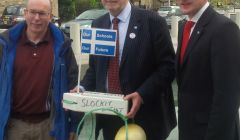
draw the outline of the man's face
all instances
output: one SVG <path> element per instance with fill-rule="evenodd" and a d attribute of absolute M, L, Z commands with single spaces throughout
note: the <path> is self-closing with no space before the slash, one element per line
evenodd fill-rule
<path fill-rule="evenodd" d="M 29 0 L 29 2 L 26 9 L 24 14 L 25 16 L 26 22 L 28 26 L 27 25 L 27 30 L 33 33 L 37 34 L 45 32 L 47 30 L 49 22 L 50 22 L 52 17 L 51 12 L 50 3 L 46 0 Z"/>
<path fill-rule="evenodd" d="M 181 10 L 183 13 L 184 14 L 188 15 L 190 19 L 191 18 L 203 7 L 203 5 L 208 1 L 206 0 L 176 0 L 177 4 L 179 5 Z"/>
<path fill-rule="evenodd" d="M 118 16 L 119 13 L 120 15 L 120 13 L 124 8 L 127 4 L 128 0 L 101 0 L 102 2 L 102 3 L 106 9 L 110 11 L 110 13 L 114 16 Z"/>

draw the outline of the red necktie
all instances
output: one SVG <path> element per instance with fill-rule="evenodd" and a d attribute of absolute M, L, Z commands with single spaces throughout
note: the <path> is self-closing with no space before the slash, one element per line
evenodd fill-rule
<path fill-rule="evenodd" d="M 184 55 L 187 47 L 190 36 L 191 29 L 193 26 L 195 22 L 191 21 L 187 21 L 184 27 L 183 37 L 181 49 L 180 54 L 180 64 L 184 63 L 183 62 Z"/>
<path fill-rule="evenodd" d="M 114 18 L 112 21 L 113 27 L 113 29 L 117 30 L 117 34 L 116 47 L 115 57 L 110 58 L 108 70 L 108 92 L 111 93 L 115 93 L 119 94 L 121 93 L 119 77 L 119 37 L 118 28 L 118 24 L 120 20 L 118 18 Z"/>

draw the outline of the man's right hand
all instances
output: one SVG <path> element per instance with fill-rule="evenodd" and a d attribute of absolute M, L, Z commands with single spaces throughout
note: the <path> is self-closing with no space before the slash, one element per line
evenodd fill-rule
<path fill-rule="evenodd" d="M 85 91 L 83 87 L 81 86 L 77 86 L 69 91 L 71 92 L 69 93 L 78 93 L 79 92 L 80 93 Z M 78 91 L 78 89 L 79 89 L 79 90 Z"/>

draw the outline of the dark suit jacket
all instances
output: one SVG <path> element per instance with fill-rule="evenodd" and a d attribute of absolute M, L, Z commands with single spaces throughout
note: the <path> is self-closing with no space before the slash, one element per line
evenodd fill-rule
<path fill-rule="evenodd" d="M 174 63 L 175 56 L 169 32 L 166 23 L 166 21 L 155 13 L 133 7 L 132 7 L 130 20 L 125 41 L 120 67 L 120 73 L 119 71 L 121 90 L 126 95 L 136 91 L 139 92 L 144 102 L 141 107 L 135 118 L 135 122 L 140 125 L 145 129 L 146 133 L 150 132 L 155 132 L 156 135 L 160 135 L 164 138 L 166 138 L 171 130 L 176 126 L 176 120 L 171 83 L 175 76 Z M 87 90 L 106 92 L 106 80 L 109 57 L 99 56 L 90 56 L 89 69 L 88 69 L 84 78 L 81 83 Z M 110 28 L 110 18 L 109 13 L 92 22 L 92 26 L 100 28 Z M 136 38 L 132 39 L 128 36 L 131 32 L 136 34 Z"/>
<path fill-rule="evenodd" d="M 184 57 L 184 61 L 182 65 L 178 63 L 177 68 L 177 79 L 179 91 L 179 140 L 235 140 L 239 139 L 237 136 L 237 128 L 239 125 L 239 120 L 238 111 L 240 99 L 240 34 L 239 29 L 236 24 L 229 19 L 215 12 L 212 7 L 208 7 L 200 18 L 195 27 L 190 38 L 188 46 Z M 179 52 L 182 41 L 183 27 L 179 31 L 179 45 L 177 53 L 177 63 L 179 60 Z"/>

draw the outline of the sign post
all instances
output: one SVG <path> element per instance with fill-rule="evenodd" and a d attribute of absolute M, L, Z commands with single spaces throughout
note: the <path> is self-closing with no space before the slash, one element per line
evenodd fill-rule
<path fill-rule="evenodd" d="M 78 47 L 81 45 L 80 34 L 80 25 L 76 23 L 72 23 L 70 26 L 70 37 L 73 41 L 72 43 L 73 49 L 73 53 L 74 51 L 75 56 L 77 59 L 79 71 L 78 74 L 78 85 L 80 85 L 81 69 L 81 60 L 82 62 L 80 50 L 81 47 Z M 77 93 L 79 93 L 79 88 L 76 89 L 78 90 Z"/>

